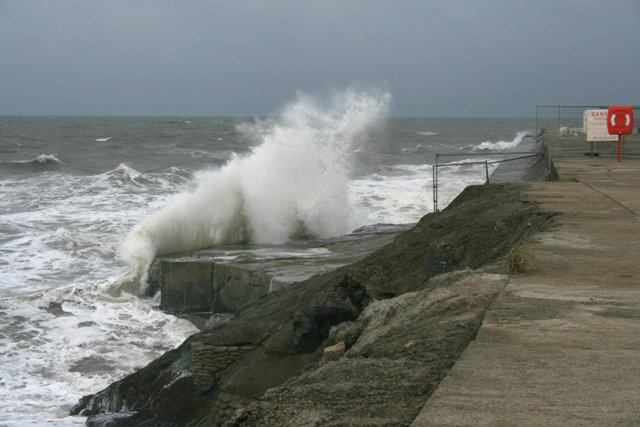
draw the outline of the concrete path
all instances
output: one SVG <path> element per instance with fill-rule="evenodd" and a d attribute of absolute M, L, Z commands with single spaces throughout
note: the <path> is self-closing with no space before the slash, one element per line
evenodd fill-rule
<path fill-rule="evenodd" d="M 411 426 L 458 426 L 462 425 L 507 426 L 639 426 L 640 419 L 640 160 L 628 160 L 618 163 L 613 159 L 583 158 L 553 158 L 562 181 L 532 184 L 526 196 L 546 210 L 561 213 L 556 219 L 557 226 L 536 236 L 535 243 L 539 265 L 534 273 L 514 275 L 487 314 L 477 336 L 426 404 Z"/>

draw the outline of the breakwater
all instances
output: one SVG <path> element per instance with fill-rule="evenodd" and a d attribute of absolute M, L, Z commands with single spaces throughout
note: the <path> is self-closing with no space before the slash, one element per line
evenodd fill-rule
<path fill-rule="evenodd" d="M 88 425 L 259 425 L 386 424 L 409 425 L 477 333 L 488 309 L 508 283 L 510 271 L 506 259 L 536 234 L 552 225 L 553 213 L 544 212 L 521 196 L 528 184 L 507 184 L 469 186 L 443 211 L 426 215 L 414 226 L 364 229 L 340 239 L 293 245 L 287 249 L 265 246 L 258 248 L 228 247 L 158 258 L 150 271 L 149 293 L 162 292 L 161 308 L 177 313 L 231 312 L 233 316 L 204 323 L 202 331 L 145 367 L 93 395 L 84 396 L 71 413 L 88 416 Z"/>
<path fill-rule="evenodd" d="M 417 225 L 392 237 L 390 242 L 355 262 L 286 286 L 243 305 L 230 320 L 210 324 L 176 349 L 97 394 L 84 397 L 72 411 L 89 417 L 89 425 L 187 425 L 201 423 L 212 425 L 270 425 L 322 423 L 410 423 L 476 333 L 487 309 L 508 280 L 502 259 L 537 231 L 549 226 L 552 216 L 540 213 L 533 204 L 520 201 L 521 184 L 499 184 L 468 187 L 445 211 L 425 216 Z M 344 345 L 344 354 L 324 359 L 325 348 L 329 350 Z M 389 401 L 405 403 L 390 406 Z"/>
<path fill-rule="evenodd" d="M 397 234 L 412 227 L 408 225 L 379 225 L 361 228 L 350 234 L 337 238 L 294 242 L 284 245 L 268 245 L 224 246 L 188 253 L 157 257 L 150 268 L 147 293 L 151 296 L 160 290 L 161 294 L 160 309 L 176 314 L 190 314 L 204 317 L 216 313 L 236 313 L 246 304 L 295 283 L 357 261 L 374 251 L 390 243 Z"/>

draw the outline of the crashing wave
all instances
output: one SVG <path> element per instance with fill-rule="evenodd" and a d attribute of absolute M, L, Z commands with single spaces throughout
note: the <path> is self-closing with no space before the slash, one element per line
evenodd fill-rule
<path fill-rule="evenodd" d="M 175 195 L 166 207 L 138 224 L 127 237 L 122 248 L 122 256 L 134 266 L 144 281 L 148 266 L 156 255 L 194 250 L 215 245 L 248 241 L 262 243 L 281 243 L 297 236 L 311 235 L 319 237 L 328 237 L 346 234 L 355 224 L 348 195 L 348 176 L 352 152 L 367 130 L 378 121 L 387 110 L 390 102 L 390 94 L 373 94 L 347 91 L 333 97 L 328 103 L 323 105 L 311 97 L 299 94 L 297 100 L 285 108 L 279 118 L 255 123 L 240 129 L 261 139 L 261 143 L 247 156 L 235 156 L 224 166 L 218 169 L 196 173 L 196 190 Z"/>

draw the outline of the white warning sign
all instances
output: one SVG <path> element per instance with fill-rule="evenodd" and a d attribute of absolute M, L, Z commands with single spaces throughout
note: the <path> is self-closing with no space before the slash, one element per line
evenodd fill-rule
<path fill-rule="evenodd" d="M 608 110 L 604 109 L 597 109 L 593 110 L 585 110 L 583 114 L 583 124 L 587 139 L 587 142 L 604 141 L 617 141 L 618 136 L 609 134 L 607 126 L 607 122 Z"/>

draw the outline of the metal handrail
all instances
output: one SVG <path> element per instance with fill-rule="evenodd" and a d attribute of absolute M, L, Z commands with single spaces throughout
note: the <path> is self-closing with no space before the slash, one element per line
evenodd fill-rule
<path fill-rule="evenodd" d="M 438 164 L 439 157 L 443 157 L 447 156 L 452 157 L 470 157 L 470 153 L 436 153 L 435 158 L 435 162 L 432 169 L 433 197 L 434 212 L 438 212 L 438 175 L 437 170 L 441 167 L 476 165 L 485 165 L 485 184 L 489 184 L 490 180 L 489 168 L 487 167 L 491 164 L 495 164 L 539 156 L 547 156 L 546 150 L 541 152 L 518 152 L 486 153 L 482 153 L 482 156 L 503 156 L 518 155 L 518 157 L 514 157 L 492 161 L 487 160 L 481 161 L 457 163 Z"/>

